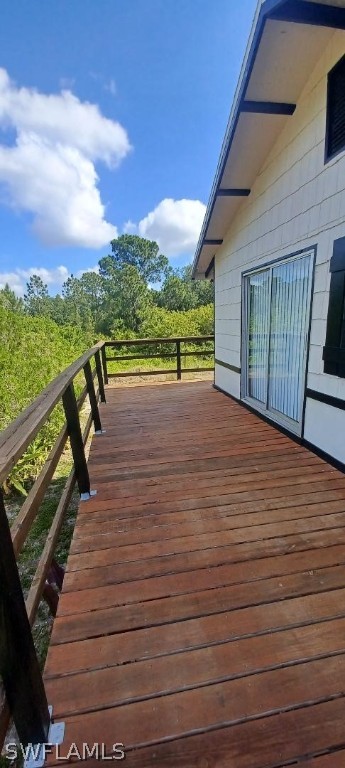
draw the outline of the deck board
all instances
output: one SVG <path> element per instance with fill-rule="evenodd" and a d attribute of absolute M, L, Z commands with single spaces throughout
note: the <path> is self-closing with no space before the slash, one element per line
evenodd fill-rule
<path fill-rule="evenodd" d="M 127 766 L 184 768 L 272 768 L 291 764 L 319 768 L 345 768 L 345 475 L 205 382 L 107 388 L 107 405 L 101 407 L 105 435 L 93 437 L 89 460 L 90 474 L 98 495 L 80 506 L 45 670 L 46 693 L 56 716 L 66 722 L 65 751 L 71 743 L 125 743 Z"/>

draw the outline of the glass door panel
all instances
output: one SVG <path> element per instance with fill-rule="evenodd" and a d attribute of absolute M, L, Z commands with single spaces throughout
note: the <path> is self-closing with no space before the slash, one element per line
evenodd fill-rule
<path fill-rule="evenodd" d="M 265 271 L 253 274 L 248 279 L 249 320 L 248 323 L 248 395 L 262 403 L 266 403 L 268 378 L 268 369 L 267 360 L 269 344 L 269 324 L 270 320 L 269 309 L 269 296 L 270 276 L 269 269 Z"/>
<path fill-rule="evenodd" d="M 274 410 L 295 421 L 299 421 L 301 414 L 305 372 L 309 311 L 309 291 L 310 255 L 273 267 L 272 274 L 271 323 L 270 334 L 269 372 L 268 393 L 268 410 Z"/>
<path fill-rule="evenodd" d="M 287 260 L 250 274 L 245 278 L 244 349 L 246 364 L 243 372 L 245 397 L 257 404 L 258 409 L 272 414 L 274 418 L 298 432 L 301 424 L 306 371 L 307 349 L 311 294 L 313 251 Z"/>

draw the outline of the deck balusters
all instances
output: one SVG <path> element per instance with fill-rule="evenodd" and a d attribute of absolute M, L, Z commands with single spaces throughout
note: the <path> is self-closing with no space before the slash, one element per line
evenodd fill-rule
<path fill-rule="evenodd" d="M 2 494 L 0 490 L 0 672 L 7 699 L 20 741 L 23 745 L 43 743 L 48 740 L 50 717 L 49 710 L 41 673 L 33 641 L 25 604 L 17 565 L 13 549 L 10 530 Z"/>
<path fill-rule="evenodd" d="M 90 479 L 85 454 L 80 424 L 78 408 L 73 383 L 71 383 L 67 388 L 62 397 L 62 400 L 66 418 L 67 426 L 71 447 L 77 483 L 81 499 L 86 500 L 90 495 Z"/>

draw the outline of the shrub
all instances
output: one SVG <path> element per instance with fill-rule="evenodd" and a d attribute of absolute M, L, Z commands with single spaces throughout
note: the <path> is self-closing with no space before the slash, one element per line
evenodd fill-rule
<path fill-rule="evenodd" d="M 43 317 L 33 317 L 10 311 L 0 306 L 0 372 L 0 400 L 2 406 L 0 416 L 0 429 L 4 429 L 40 392 L 54 378 L 77 357 L 94 341 L 79 329 L 71 326 L 59 326 L 50 319 Z M 12 486 L 23 492 L 25 484 L 37 476 L 58 433 L 63 421 L 62 407 L 56 407 L 48 422 L 41 430 L 24 455 L 10 475 L 5 490 Z"/>

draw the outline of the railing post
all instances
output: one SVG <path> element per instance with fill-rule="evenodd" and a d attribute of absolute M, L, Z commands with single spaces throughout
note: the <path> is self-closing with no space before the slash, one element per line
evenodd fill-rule
<path fill-rule="evenodd" d="M 176 348 L 177 366 L 177 380 L 181 380 L 181 341 L 177 339 L 176 344 Z"/>
<path fill-rule="evenodd" d="M 97 378 L 98 378 L 99 390 L 101 402 L 105 403 L 106 401 L 103 378 L 101 360 L 99 351 L 98 350 L 95 354 L 95 359 Z"/>
<path fill-rule="evenodd" d="M 86 500 L 91 496 L 89 474 L 86 460 L 80 424 L 78 408 L 73 383 L 71 383 L 67 388 L 62 397 L 63 405 L 66 418 L 68 434 L 69 434 L 75 472 L 81 500 Z"/>
<path fill-rule="evenodd" d="M 106 347 L 104 343 L 101 349 L 102 359 L 103 370 L 104 380 L 105 384 L 108 384 L 108 377 L 107 364 L 106 351 Z"/>
<path fill-rule="evenodd" d="M 87 361 L 84 367 L 84 372 L 86 384 L 87 389 L 90 403 L 91 410 L 95 433 L 99 435 L 102 431 L 102 427 L 99 412 L 97 400 L 94 386 L 94 382 L 91 368 L 90 361 Z"/>
<path fill-rule="evenodd" d="M 42 744 L 48 741 L 50 718 L 42 677 L 35 650 L 23 595 L 2 494 L 0 490 L 0 672 L 3 682 L 8 703 L 17 731 L 20 742 L 25 745 L 32 744 Z"/>

